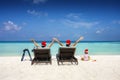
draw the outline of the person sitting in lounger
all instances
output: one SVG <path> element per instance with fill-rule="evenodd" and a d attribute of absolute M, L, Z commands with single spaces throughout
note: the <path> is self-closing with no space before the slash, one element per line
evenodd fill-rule
<path fill-rule="evenodd" d="M 71 40 L 70 42 L 70 40 L 66 40 L 66 46 L 69 47 L 70 45 L 72 46 L 76 46 L 77 43 L 81 41 L 84 37 L 82 36 L 77 40 L 76 39 L 75 43 L 71 45 Z M 53 38 L 53 40 L 57 42 L 62 46 L 64 46 L 57 38 Z"/>
<path fill-rule="evenodd" d="M 34 45 L 37 47 L 35 48 L 40 48 L 39 44 L 33 39 L 30 40 L 34 43 Z M 42 41 L 41 44 L 42 49 L 43 48 L 46 47 L 47 44 L 46 41 Z M 52 42 L 48 45 L 48 49 L 49 48 L 53 45 L 54 41 L 53 39 Z"/>

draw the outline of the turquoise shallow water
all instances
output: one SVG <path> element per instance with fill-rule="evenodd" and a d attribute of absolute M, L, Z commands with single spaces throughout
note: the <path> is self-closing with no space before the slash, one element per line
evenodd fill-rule
<path fill-rule="evenodd" d="M 81 42 L 77 44 L 76 49 L 76 55 L 83 55 L 84 53 L 84 49 L 88 48 L 89 50 L 89 55 L 120 55 L 120 42 Z M 23 52 L 23 49 L 28 48 L 30 51 L 31 55 L 33 55 L 32 50 L 34 47 L 33 43 L 31 42 L 0 42 L 0 56 L 21 56 Z M 58 51 L 59 45 L 58 43 L 54 43 L 52 47 L 51 48 L 51 53 L 54 57 L 56 55 Z M 49 42 L 46 43 L 49 44 Z M 63 42 L 64 44 L 66 43 L 64 42 Z"/>

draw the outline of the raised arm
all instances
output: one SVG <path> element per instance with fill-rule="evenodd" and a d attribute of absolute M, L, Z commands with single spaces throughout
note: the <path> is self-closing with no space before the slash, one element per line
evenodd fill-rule
<path fill-rule="evenodd" d="M 53 38 L 53 40 L 59 43 L 59 45 L 64 46 L 57 38 Z"/>
<path fill-rule="evenodd" d="M 82 36 L 77 40 L 76 40 L 74 44 L 71 46 L 77 46 L 75 45 L 83 39 L 85 38 Z"/>
<path fill-rule="evenodd" d="M 49 48 L 53 45 L 54 41 L 54 38 L 52 41 L 48 46 Z"/>
<path fill-rule="evenodd" d="M 33 39 L 31 39 L 31 40 L 38 49 L 40 47 L 38 43 Z"/>

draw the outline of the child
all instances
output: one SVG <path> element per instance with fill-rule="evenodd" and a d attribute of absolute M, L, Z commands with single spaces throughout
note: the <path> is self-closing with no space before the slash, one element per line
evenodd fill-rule
<path fill-rule="evenodd" d="M 85 53 L 83 57 L 80 59 L 83 61 L 87 61 L 91 60 L 93 62 L 97 61 L 92 59 L 91 59 L 89 55 L 88 57 L 88 49 L 85 49 L 84 52 Z"/>
<path fill-rule="evenodd" d="M 84 56 L 80 59 L 84 61 L 89 61 L 90 60 L 90 56 L 88 56 L 88 49 L 85 49 L 84 54 L 85 52 Z"/>

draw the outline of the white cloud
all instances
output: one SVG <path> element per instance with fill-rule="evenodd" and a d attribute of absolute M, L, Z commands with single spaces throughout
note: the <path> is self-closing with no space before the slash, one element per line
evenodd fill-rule
<path fill-rule="evenodd" d="M 78 19 L 79 19 L 81 14 L 73 13 L 69 13 L 71 14 L 66 15 L 67 18 Z"/>
<path fill-rule="evenodd" d="M 88 28 L 96 25 L 100 23 L 98 22 L 83 22 L 73 21 L 66 19 L 68 20 L 63 20 L 63 22 L 65 25 L 73 27 L 73 28 L 86 27 Z"/>
<path fill-rule="evenodd" d="M 24 22 L 23 21 L 22 26 L 26 26 L 27 24 L 28 23 Z"/>
<path fill-rule="evenodd" d="M 116 24 L 120 24 L 120 20 L 114 20 L 113 23 Z"/>
<path fill-rule="evenodd" d="M 96 25 L 100 23 L 97 21 L 91 22 L 83 21 L 81 17 L 80 19 L 81 15 L 81 13 L 71 13 L 67 15 L 66 15 L 65 19 L 62 19 L 62 23 L 68 26 L 75 28 L 84 27 L 88 28 Z"/>
<path fill-rule="evenodd" d="M 99 30 L 97 30 L 96 33 L 99 34 L 102 32 Z"/>
<path fill-rule="evenodd" d="M 6 22 L 2 23 L 4 24 L 4 26 L 3 30 L 8 31 L 17 31 L 21 30 L 21 27 L 18 26 L 11 21 Z"/>
<path fill-rule="evenodd" d="M 105 30 L 105 28 L 101 28 L 96 30 L 96 34 L 100 34 L 104 32 Z M 107 29 L 107 28 L 106 27 L 106 29 Z"/>
<path fill-rule="evenodd" d="M 47 16 L 49 15 L 45 12 L 32 10 L 27 10 L 27 14 L 28 13 L 32 15 L 39 16 Z"/>
<path fill-rule="evenodd" d="M 33 0 L 34 5 L 35 4 L 44 3 L 48 0 Z"/>

